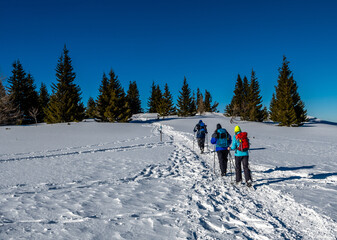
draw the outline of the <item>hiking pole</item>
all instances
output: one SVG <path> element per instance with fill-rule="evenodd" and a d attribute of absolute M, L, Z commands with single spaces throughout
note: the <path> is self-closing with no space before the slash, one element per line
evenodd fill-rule
<path fill-rule="evenodd" d="M 162 142 L 162 138 L 163 134 L 162 129 L 162 124 L 160 127 L 159 133 L 160 131 L 160 142 Z"/>
<path fill-rule="evenodd" d="M 232 177 L 233 179 L 232 174 L 233 176 L 232 167 L 232 156 L 230 152 L 230 149 L 229 151 L 229 155 L 230 165 L 231 179 L 231 183 L 233 183 L 233 180 Z"/>
<path fill-rule="evenodd" d="M 214 170 L 214 174 L 216 174 L 215 171 L 215 144 L 214 146 L 214 168 L 213 166 Z"/>
<path fill-rule="evenodd" d="M 194 151 L 195 137 L 195 132 L 193 135 L 193 151 Z"/>

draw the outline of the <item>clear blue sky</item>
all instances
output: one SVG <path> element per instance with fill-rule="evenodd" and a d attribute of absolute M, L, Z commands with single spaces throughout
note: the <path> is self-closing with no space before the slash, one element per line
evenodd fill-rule
<path fill-rule="evenodd" d="M 308 110 L 308 115 L 337 122 L 337 1 L 333 0 L 264 0 L 257 1 L 197 0 L 190 1 L 178 0 L 134 0 L 112 1 L 58 0 L 38 1 L 14 0 L 8 1 L 2 0 L 0 4 L 0 74 L 11 77 L 12 63 L 19 58 L 24 69 L 32 74 L 38 87 L 42 81 L 50 88 L 51 83 L 56 82 L 55 69 L 65 43 L 70 51 L 74 69 L 77 75 L 76 82 L 81 88 L 83 100 L 85 104 L 90 96 L 96 98 L 103 74 L 112 68 L 119 77 L 122 85 L 127 90 L 129 81 L 136 81 L 139 88 L 143 107 L 146 108 L 152 82 L 159 84 L 161 88 L 167 83 L 173 95 L 177 98 L 185 75 L 192 90 L 201 89 L 210 91 L 214 100 L 220 103 L 219 108 L 221 113 L 232 97 L 237 75 L 250 77 L 251 70 L 254 69 L 259 80 L 264 104 L 268 107 L 277 82 L 278 72 L 284 54 L 290 62 L 290 67 L 299 86 L 298 90 Z"/>

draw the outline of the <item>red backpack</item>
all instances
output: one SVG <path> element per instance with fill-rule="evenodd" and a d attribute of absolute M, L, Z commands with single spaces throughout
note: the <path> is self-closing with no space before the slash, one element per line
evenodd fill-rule
<path fill-rule="evenodd" d="M 239 145 L 237 149 L 237 150 L 242 151 L 248 151 L 249 149 L 249 141 L 247 137 L 247 132 L 242 132 L 238 134 L 237 133 L 236 138 L 239 143 Z"/>

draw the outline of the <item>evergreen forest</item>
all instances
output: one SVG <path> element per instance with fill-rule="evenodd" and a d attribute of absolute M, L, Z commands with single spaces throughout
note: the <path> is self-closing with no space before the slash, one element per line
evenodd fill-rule
<path fill-rule="evenodd" d="M 211 92 L 207 90 L 201 91 L 201 86 L 194 91 L 190 86 L 186 77 L 182 78 L 181 87 L 175 103 L 174 97 L 167 82 L 162 89 L 154 80 L 150 88 L 147 104 L 147 108 L 143 110 L 139 90 L 136 81 L 130 81 L 126 92 L 123 88 L 118 76 L 111 68 L 108 74 L 103 73 L 98 88 L 99 93 L 96 98 L 90 97 L 85 107 L 82 101 L 82 92 L 80 86 L 76 84 L 76 74 L 69 51 L 65 45 L 58 60 L 55 74 L 56 78 L 51 87 L 51 93 L 48 92 L 47 87 L 43 82 L 37 90 L 33 75 L 25 71 L 19 59 L 13 62 L 11 75 L 6 79 L 0 76 L 0 125 L 19 124 L 29 124 L 41 122 L 54 123 L 81 121 L 86 118 L 93 118 L 98 121 L 107 122 L 129 122 L 134 114 L 146 112 L 157 113 L 158 118 L 163 118 L 173 115 L 184 117 L 204 114 L 208 112 L 218 112 L 219 103 L 212 99 Z M 268 120 L 275 122 L 281 126 L 300 126 L 308 119 L 305 106 L 299 95 L 297 84 L 289 67 L 289 62 L 284 55 L 277 79 L 277 84 L 268 110 L 264 105 L 257 75 L 253 69 L 249 78 L 238 74 L 235 84 L 231 101 L 224 109 L 224 115 L 233 119 L 262 122 Z M 7 86 L 2 83 L 6 80 Z"/>

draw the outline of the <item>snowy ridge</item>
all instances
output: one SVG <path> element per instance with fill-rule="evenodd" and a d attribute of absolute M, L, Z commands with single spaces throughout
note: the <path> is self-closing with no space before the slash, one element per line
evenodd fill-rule
<path fill-rule="evenodd" d="M 230 184 L 230 176 L 220 178 L 217 170 L 214 176 L 213 162 L 214 156 L 212 150 L 200 155 L 195 144 L 193 151 L 193 133 L 180 130 L 194 125 L 197 118 L 185 119 L 169 119 L 156 122 L 147 118 L 138 123 L 121 124 L 81 123 L 72 126 L 58 125 L 20 128 L 15 127 L 5 133 L 0 127 L 0 145 L 7 147 L 0 152 L 0 239 L 7 239 L 209 239 L 336 239 L 337 233 L 336 212 L 332 210 L 329 216 L 327 209 L 336 209 L 333 201 L 326 205 L 319 205 L 318 195 L 333 199 L 336 195 L 337 187 L 336 174 L 329 167 L 329 159 L 337 155 L 328 151 L 321 156 L 322 163 L 310 161 L 310 156 L 315 160 L 321 148 L 325 147 L 330 148 L 337 143 L 327 135 L 326 142 L 318 140 L 321 138 L 308 139 L 297 134 L 280 134 L 284 129 L 252 123 L 247 123 L 243 126 L 249 130 L 250 124 L 255 129 L 266 128 L 262 135 L 261 131 L 250 131 L 252 138 L 251 164 L 256 190 L 249 189 L 244 186 L 234 187 Z M 218 115 L 210 115 L 204 119 L 209 122 L 209 133 L 216 122 L 221 122 L 228 130 L 232 128 L 228 120 Z M 32 141 L 32 131 L 40 135 L 37 144 Z M 290 165 L 293 161 L 290 157 L 295 157 L 301 164 L 297 166 Z M 159 141 L 159 127 L 163 130 L 163 142 Z M 305 192 L 309 195 L 302 199 L 297 196 Z M 267 143 L 262 140 L 271 135 L 271 140 Z M 21 142 L 28 144 L 27 148 L 22 148 Z M 287 157 L 283 165 L 279 159 Z M 308 144 L 313 149 L 307 152 Z M 55 139 L 50 143 L 45 139 Z M 219 165 L 216 158 L 216 171 Z M 303 156 L 309 160 L 304 163 Z M 67 132 L 64 137 L 60 132 Z M 19 142 L 16 146 L 9 144 Z M 329 127 L 328 131 L 336 131 Z M 276 151 L 276 155 L 269 154 Z"/>

